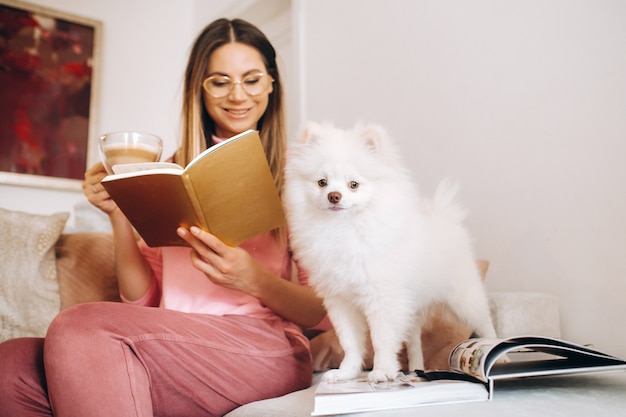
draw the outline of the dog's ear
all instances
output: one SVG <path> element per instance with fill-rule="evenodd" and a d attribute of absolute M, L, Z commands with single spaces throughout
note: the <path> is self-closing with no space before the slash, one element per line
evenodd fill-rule
<path fill-rule="evenodd" d="M 311 121 L 309 121 L 302 127 L 299 138 L 299 143 L 304 144 L 312 143 L 316 143 L 319 139 L 321 127 L 319 124 Z"/>
<path fill-rule="evenodd" d="M 362 128 L 360 135 L 365 141 L 366 146 L 371 152 L 380 154 L 384 150 L 383 146 L 387 135 L 385 130 L 381 126 L 375 125 L 367 125 Z"/>

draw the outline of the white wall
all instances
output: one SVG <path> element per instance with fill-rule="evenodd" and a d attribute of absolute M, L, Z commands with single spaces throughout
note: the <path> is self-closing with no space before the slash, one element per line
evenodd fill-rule
<path fill-rule="evenodd" d="M 626 163 L 626 24 L 626 3 L 619 0 L 473 0 L 394 0 L 393 5 L 383 0 L 294 0 L 296 52 L 285 42 L 283 71 L 290 86 L 302 85 L 302 91 L 291 92 L 291 132 L 299 119 L 330 120 L 346 128 L 359 118 L 382 124 L 399 140 L 424 192 L 430 193 L 441 178 L 449 175 L 461 181 L 461 198 L 470 211 L 469 226 L 476 240 L 477 255 L 492 260 L 487 282 L 491 290 L 547 291 L 560 297 L 564 336 L 626 357 L 626 341 L 621 320 L 626 316 Z M 271 21 L 253 1 L 187 0 L 171 1 L 127 0 L 88 2 L 77 0 L 30 0 L 38 4 L 101 20 L 104 24 L 99 130 L 140 129 L 157 133 L 166 139 L 166 155 L 175 149 L 182 73 L 189 47 L 198 30 L 215 17 L 235 13 L 258 17 L 265 30 L 281 37 L 283 25 Z M 71 210 L 83 193 L 0 185 L 0 207 L 43 213 Z M 273 0 L 272 9 L 284 14 L 285 0 Z M 300 70 L 295 74 L 284 68 L 292 64 Z"/>
<path fill-rule="evenodd" d="M 305 98 L 308 119 L 333 121 L 344 128 L 361 119 L 382 124 L 398 140 L 424 192 L 430 194 L 439 180 L 447 175 L 461 181 L 461 199 L 470 211 L 468 224 L 475 238 L 478 256 L 492 260 L 487 282 L 491 290 L 547 291 L 560 297 L 563 335 L 571 340 L 588 343 L 626 357 L 626 337 L 622 320 L 626 315 L 626 42 L 626 1 L 512 0 L 450 0 L 394 1 L 392 8 L 388 0 L 297 1 L 302 9 L 306 66 Z"/>

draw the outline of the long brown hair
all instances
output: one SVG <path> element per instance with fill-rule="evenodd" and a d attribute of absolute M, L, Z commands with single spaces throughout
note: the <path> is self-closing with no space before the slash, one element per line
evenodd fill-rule
<path fill-rule="evenodd" d="M 283 108 L 283 96 L 282 85 L 276 61 L 276 51 L 265 35 L 255 26 L 241 19 L 218 19 L 207 26 L 197 37 L 192 48 L 185 73 L 182 112 L 182 138 L 181 147 L 176 156 L 176 162 L 185 166 L 196 156 L 212 144 L 212 136 L 215 131 L 215 124 L 204 107 L 202 87 L 212 52 L 226 43 L 237 42 L 248 45 L 258 50 L 263 59 L 269 75 L 274 78 L 273 89 L 269 96 L 268 106 L 257 127 L 277 189 L 282 195 L 284 154 L 286 145 L 286 138 Z"/>

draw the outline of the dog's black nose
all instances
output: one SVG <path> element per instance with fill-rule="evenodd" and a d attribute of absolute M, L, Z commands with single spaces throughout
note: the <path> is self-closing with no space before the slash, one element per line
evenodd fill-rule
<path fill-rule="evenodd" d="M 342 197 L 342 194 L 338 192 L 330 192 L 327 197 L 329 202 L 333 204 L 338 204 L 340 201 Z"/>

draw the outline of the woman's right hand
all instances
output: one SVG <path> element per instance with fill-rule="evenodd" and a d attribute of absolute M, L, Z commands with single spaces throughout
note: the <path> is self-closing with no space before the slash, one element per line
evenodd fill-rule
<path fill-rule="evenodd" d="M 108 193 L 101 184 L 101 180 L 107 175 L 107 173 L 102 163 L 98 162 L 87 170 L 84 175 L 84 180 L 82 184 L 83 192 L 89 202 L 110 216 L 118 209 L 117 204 L 113 201 Z"/>
<path fill-rule="evenodd" d="M 83 192 L 89 202 L 107 214 L 111 223 L 115 248 L 115 265 L 120 293 L 128 300 L 137 300 L 145 294 L 151 284 L 151 271 L 149 266 L 139 250 L 135 233 L 131 225 L 122 212 L 101 184 L 101 180 L 108 174 L 102 163 L 98 162 L 85 172 L 82 186 Z"/>

